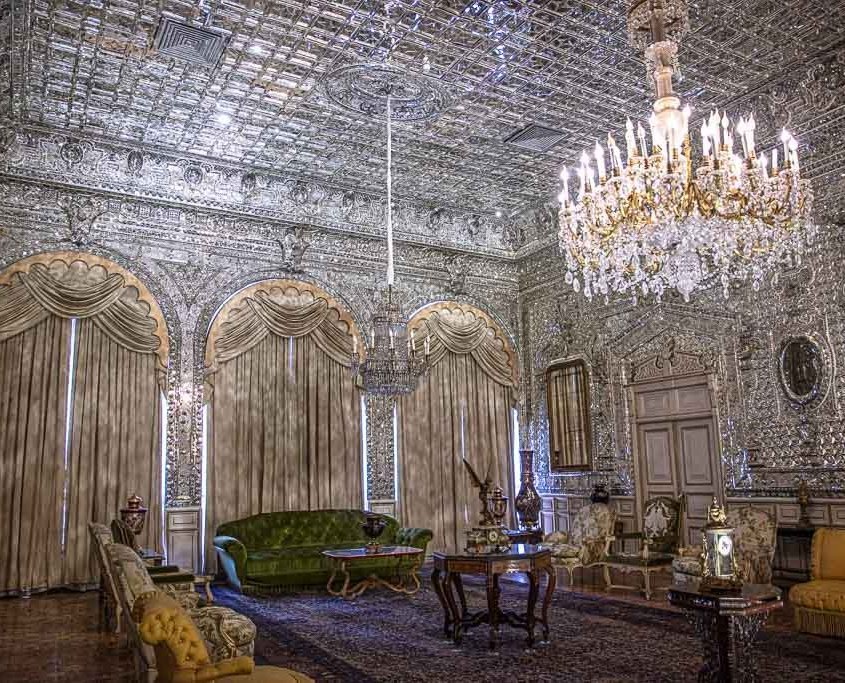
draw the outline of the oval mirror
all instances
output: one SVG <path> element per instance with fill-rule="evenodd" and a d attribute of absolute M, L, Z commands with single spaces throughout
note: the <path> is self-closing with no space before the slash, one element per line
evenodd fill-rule
<path fill-rule="evenodd" d="M 788 398 L 794 402 L 805 404 L 816 398 L 819 394 L 821 384 L 823 368 L 823 359 L 822 352 L 818 344 L 807 336 L 798 336 L 786 340 L 782 346 L 779 361 L 780 377 L 783 388 Z"/>

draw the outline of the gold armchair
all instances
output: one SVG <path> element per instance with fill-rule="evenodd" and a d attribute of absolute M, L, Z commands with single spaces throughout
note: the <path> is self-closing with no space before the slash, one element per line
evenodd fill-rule
<path fill-rule="evenodd" d="M 818 528 L 813 535 L 811 555 L 811 581 L 791 586 L 789 599 L 794 608 L 794 621 L 796 630 L 820 635 L 845 638 L 845 529 Z"/>
<path fill-rule="evenodd" d="M 572 520 L 569 532 L 555 532 L 546 536 L 540 546 L 552 550 L 552 562 L 555 566 L 567 571 L 571 585 L 574 570 L 578 568 L 586 568 L 603 565 L 613 539 L 613 532 L 616 516 L 616 512 L 603 503 L 595 503 L 583 507 Z"/>
<path fill-rule="evenodd" d="M 139 625 L 138 630 L 143 641 L 154 648 L 158 669 L 157 683 L 202 683 L 212 681 L 229 681 L 233 683 L 314 683 L 312 679 L 302 674 L 286 669 L 270 666 L 255 667 L 253 657 L 241 656 L 212 663 L 204 641 L 190 617 L 174 599 L 158 591 L 152 591 L 140 596 L 133 607 L 133 616 Z"/>

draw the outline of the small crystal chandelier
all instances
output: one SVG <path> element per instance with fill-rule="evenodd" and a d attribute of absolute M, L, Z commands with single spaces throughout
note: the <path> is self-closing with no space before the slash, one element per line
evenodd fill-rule
<path fill-rule="evenodd" d="M 357 350 L 357 340 L 353 338 L 352 371 L 360 376 L 365 393 L 387 396 L 406 395 L 414 390 L 418 376 L 426 370 L 429 353 L 429 337 L 424 340 L 424 355 L 419 354 L 413 331 L 408 335 L 407 320 L 403 317 L 399 305 L 393 300 L 394 269 L 393 260 L 392 205 L 392 152 L 390 83 L 385 81 L 387 129 L 387 293 L 376 309 L 371 320 L 371 334 L 365 360 L 361 361 Z"/>
<path fill-rule="evenodd" d="M 776 145 L 769 156 L 757 155 L 754 116 L 741 117 L 734 125 L 725 113 L 712 112 L 701 124 L 702 158 L 694 161 L 688 126 L 690 112 L 672 90 L 678 34 L 687 28 L 685 0 L 634 0 L 627 23 L 635 44 L 644 32 L 651 36 L 645 55 L 658 94 L 650 121 L 651 149 L 649 154 L 645 129 L 628 119 L 625 134 L 627 164 L 611 133 L 607 137 L 607 151 L 597 141 L 592 156 L 584 151 L 577 172 L 577 193 L 574 202 L 570 194 L 568 169 L 562 170 L 559 246 L 566 265 L 565 281 L 588 298 L 618 293 L 634 297 L 652 294 L 659 300 L 667 289 L 674 288 L 687 300 L 692 292 L 719 283 L 726 298 L 732 283 L 749 281 L 756 291 L 768 270 L 800 264 L 802 254 L 817 234 L 812 218 L 812 192 L 808 181 L 800 179 L 796 140 L 786 131 L 781 134 L 782 155 Z M 738 137 L 742 155 L 734 150 Z"/>

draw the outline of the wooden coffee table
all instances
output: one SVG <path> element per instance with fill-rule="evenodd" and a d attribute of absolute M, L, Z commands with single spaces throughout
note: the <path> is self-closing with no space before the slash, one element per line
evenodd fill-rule
<path fill-rule="evenodd" d="M 410 595 L 416 593 L 420 586 L 419 571 L 423 558 L 423 550 L 415 547 L 401 546 L 382 546 L 378 552 L 368 552 L 366 548 L 339 549 L 325 550 L 321 553 L 332 561 L 333 569 L 326 586 L 329 594 L 347 599 L 354 599 L 370 588 L 383 586 L 395 592 Z M 372 574 L 351 586 L 349 567 L 364 560 L 378 558 L 396 558 L 396 580 L 392 582 Z M 343 582 L 339 590 L 334 589 L 333 585 L 340 574 Z M 411 558 L 410 562 L 405 563 L 401 560 Z"/>
<path fill-rule="evenodd" d="M 444 611 L 444 632 L 458 646 L 461 642 L 463 633 L 468 629 L 485 623 L 489 625 L 489 646 L 492 651 L 498 647 L 500 624 L 504 623 L 528 631 L 527 645 L 533 647 L 535 640 L 534 630 L 537 622 L 542 626 L 542 641 L 549 641 L 548 611 L 556 583 L 556 576 L 551 561 L 551 552 L 534 545 L 516 544 L 508 552 L 493 554 L 472 554 L 464 553 L 450 554 L 435 552 L 432 583 Z M 499 606 L 499 576 L 508 573 L 525 573 L 530 583 L 526 611 L 520 614 L 510 611 L 503 611 Z M 462 584 L 461 574 L 479 574 L 486 577 L 487 609 L 476 613 L 469 612 Z M 535 609 L 540 591 L 540 574 L 546 574 L 547 581 L 540 619 L 535 616 Z M 454 597 L 453 588 L 457 592 L 458 600 Z"/>

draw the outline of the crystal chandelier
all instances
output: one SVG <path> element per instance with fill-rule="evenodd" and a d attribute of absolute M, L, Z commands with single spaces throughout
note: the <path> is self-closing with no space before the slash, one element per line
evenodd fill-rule
<path fill-rule="evenodd" d="M 408 336 L 407 320 L 402 316 L 400 308 L 393 298 L 394 270 L 393 257 L 392 208 L 392 171 L 391 94 L 389 81 L 384 81 L 387 125 L 387 207 L 386 214 L 387 236 L 387 293 L 376 309 L 371 320 L 371 334 L 365 360 L 361 361 L 357 350 L 357 340 L 353 340 L 352 371 L 360 376 L 365 393 L 387 396 L 396 396 L 410 393 L 415 389 L 417 377 L 426 370 L 429 352 L 429 338 L 424 339 L 424 354 L 419 354 L 413 332 Z"/>
<path fill-rule="evenodd" d="M 687 300 L 693 291 L 720 283 L 726 298 L 731 284 L 749 282 L 757 290 L 767 270 L 799 264 L 803 251 L 814 239 L 817 230 L 812 220 L 812 193 L 808 181 L 800 179 L 796 140 L 785 130 L 781 135 L 782 151 L 776 146 L 769 155 L 757 154 L 754 114 L 732 122 L 725 113 L 711 112 L 700 125 L 702 156 L 694 160 L 688 126 L 690 112 L 672 90 L 678 34 L 686 28 L 686 3 L 680 0 L 636 0 L 629 13 L 628 24 L 635 43 L 642 32 L 651 36 L 645 55 L 658 94 L 650 121 L 650 151 L 644 127 L 628 119 L 625 133 L 626 163 L 611 133 L 607 137 L 607 150 L 597 141 L 591 155 L 584 151 L 576 175 L 574 200 L 570 192 L 568 169 L 561 170 L 559 247 L 566 264 L 565 281 L 589 298 L 617 293 L 634 297 L 651 294 L 659 300 L 667 289 L 674 288 Z"/>

